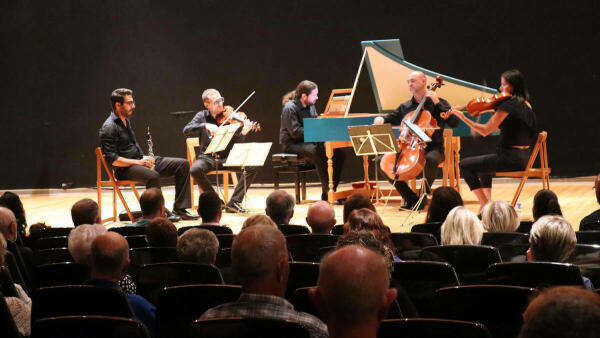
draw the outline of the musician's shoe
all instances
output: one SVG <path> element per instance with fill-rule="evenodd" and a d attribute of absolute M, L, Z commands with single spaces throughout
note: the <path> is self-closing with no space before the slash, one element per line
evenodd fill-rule
<path fill-rule="evenodd" d="M 412 210 L 419 211 L 425 209 L 426 205 L 426 200 L 423 200 L 415 210 L 415 207 L 418 201 L 418 198 L 416 201 L 410 202 L 407 201 L 405 204 L 400 207 L 400 211 Z"/>
<path fill-rule="evenodd" d="M 344 204 L 346 200 L 346 198 L 341 198 L 343 199 L 338 199 L 333 203 L 336 205 L 344 205 Z"/>
<path fill-rule="evenodd" d="M 179 222 L 181 219 L 182 218 L 178 216 L 173 213 L 167 209 L 166 208 L 167 219 L 174 223 Z"/>
<path fill-rule="evenodd" d="M 229 202 L 225 207 L 225 211 L 228 213 L 246 213 L 249 211 L 245 209 L 237 202 Z"/>
<path fill-rule="evenodd" d="M 199 216 L 194 215 L 190 213 L 185 209 L 175 209 L 177 210 L 173 210 L 173 214 L 179 217 L 183 220 L 198 220 L 199 218 Z"/>

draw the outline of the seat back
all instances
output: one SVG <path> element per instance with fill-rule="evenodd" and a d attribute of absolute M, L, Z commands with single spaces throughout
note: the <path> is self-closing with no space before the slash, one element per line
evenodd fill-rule
<path fill-rule="evenodd" d="M 530 233 L 534 221 L 520 221 L 519 227 L 514 231 L 516 232 L 528 234 Z"/>
<path fill-rule="evenodd" d="M 417 318 L 413 319 L 404 319 L 386 320 L 382 321 L 377 337 L 382 338 L 414 337 L 425 338 L 454 338 L 458 337 L 465 338 L 491 338 L 490 333 L 484 325 L 477 323 L 461 321 L 440 319 L 426 319 Z"/>
<path fill-rule="evenodd" d="M 164 287 L 194 284 L 223 284 L 223 279 L 219 271 L 215 266 L 203 264 L 178 262 L 171 262 L 167 263 L 160 263 L 144 265 L 140 268 L 137 280 L 137 290 L 139 294 L 154 304 L 158 304 L 158 292 Z"/>
<path fill-rule="evenodd" d="M 320 262 L 319 250 L 324 247 L 335 246 L 339 237 L 335 235 L 319 234 L 304 234 L 302 235 L 292 235 L 286 236 L 287 248 L 291 253 L 295 261 L 316 262 Z"/>
<path fill-rule="evenodd" d="M 529 244 L 529 237 L 526 233 L 512 232 L 484 232 L 482 238 L 481 245 L 484 245 L 498 247 L 503 244 Z"/>
<path fill-rule="evenodd" d="M 409 296 L 416 308 L 419 314 L 423 317 L 432 316 L 434 305 L 432 301 L 436 290 L 443 287 L 460 285 L 458 278 L 454 269 L 450 264 L 442 262 L 416 261 L 393 262 L 392 283 L 393 286 L 403 288 Z"/>
<path fill-rule="evenodd" d="M 581 224 L 579 230 L 582 231 L 600 231 L 600 221 L 594 221 L 596 222 L 584 223 L 586 224 Z"/>
<path fill-rule="evenodd" d="M 438 243 L 441 243 L 441 229 L 442 223 L 440 222 L 432 222 L 430 223 L 426 223 L 414 225 L 411 229 L 411 232 L 426 233 L 432 234 L 436 239 Z"/>
<path fill-rule="evenodd" d="M 159 294 L 157 309 L 157 319 L 159 334 L 160 337 L 165 338 L 171 337 L 176 338 L 188 336 L 190 325 L 197 319 L 207 310 L 218 305 L 234 301 L 238 299 L 241 293 L 241 287 L 236 285 L 202 284 L 167 287 L 161 290 Z"/>
<path fill-rule="evenodd" d="M 36 241 L 41 238 L 51 237 L 66 236 L 66 238 L 75 227 L 54 227 L 52 228 L 46 228 L 42 229 L 34 230 L 30 232 L 30 241 L 35 245 Z"/>
<path fill-rule="evenodd" d="M 29 290 L 27 282 L 20 269 L 15 256 L 12 252 L 8 251 L 7 250 L 5 258 L 5 266 L 13 281 L 21 286 L 24 290 L 28 291 Z"/>
<path fill-rule="evenodd" d="M 17 297 L 19 296 L 16 289 L 14 284 L 15 284 L 13 279 L 9 270 L 6 266 L 0 266 L 0 291 L 3 296 L 8 297 Z"/>
<path fill-rule="evenodd" d="M 331 234 L 336 235 L 343 235 L 343 224 L 338 224 L 333 227 L 331 231 Z"/>
<path fill-rule="evenodd" d="M 501 256 L 503 262 L 525 262 L 527 258 L 526 257 L 527 251 L 530 245 L 528 244 L 501 244 L 495 248 L 497 248 Z"/>
<path fill-rule="evenodd" d="M 115 227 L 112 227 L 107 230 L 110 231 L 116 232 L 124 236 L 146 235 L 146 227 L 138 226 L 119 226 Z"/>
<path fill-rule="evenodd" d="M 561 285 L 572 285 L 583 286 L 583 282 L 581 274 L 577 266 L 571 264 L 547 262 L 525 262 L 523 263 L 499 263 L 491 265 L 487 271 L 487 278 L 488 284 L 510 285 L 528 287 L 550 286 Z"/>
<path fill-rule="evenodd" d="M 217 235 L 217 237 L 219 244 L 219 249 L 224 249 L 231 248 L 233 243 L 234 238 L 235 240 L 235 235 L 233 234 L 219 234 L 221 235 Z"/>
<path fill-rule="evenodd" d="M 35 323 L 38 319 L 62 316 L 81 315 L 96 315 L 111 316 L 135 319 L 132 310 L 124 293 L 117 289 L 87 285 L 65 285 L 67 286 L 44 287 L 39 289 L 33 294 L 32 303 L 31 322 Z"/>
<path fill-rule="evenodd" d="M 117 338 L 121 337 L 134 338 L 149 338 L 149 333 L 143 324 L 133 319 L 116 317 L 102 316 L 66 316 L 62 317 L 55 317 L 42 319 L 33 323 L 32 327 L 31 338 L 78 338 L 82 337 L 91 338 Z"/>
<path fill-rule="evenodd" d="M 137 278 L 139 270 L 143 265 L 149 264 L 171 262 L 175 262 L 179 261 L 175 247 L 145 247 L 143 248 L 134 248 L 129 250 L 130 263 L 128 269 L 128 273 L 135 279 Z"/>
<path fill-rule="evenodd" d="M 37 239 L 34 245 L 34 250 L 40 250 L 56 248 L 68 248 L 68 236 L 55 236 L 53 237 L 45 237 Z"/>
<path fill-rule="evenodd" d="M 437 246 L 438 242 L 434 235 L 429 233 L 410 232 L 408 233 L 391 233 L 391 239 L 396 249 L 397 256 L 403 259 L 410 259 L 418 257 L 422 248 L 430 246 Z"/>
<path fill-rule="evenodd" d="M 196 225 L 192 226 L 185 226 L 178 229 L 178 233 L 179 237 L 181 235 L 188 230 L 192 228 L 196 228 L 203 229 L 211 231 L 216 235 L 229 235 L 233 234 L 233 232 L 230 228 L 226 226 L 208 225 Z"/>
<path fill-rule="evenodd" d="M 600 231 L 596 230 L 594 231 L 577 231 L 576 233 L 577 243 L 580 244 L 595 244 L 600 245 Z"/>
<path fill-rule="evenodd" d="M 36 279 L 35 279 L 37 287 L 44 287 L 66 285 L 81 285 L 90 279 L 90 271 L 88 265 L 69 262 L 64 262 L 62 263 L 57 263 L 45 264 L 37 266 L 35 272 Z"/>
<path fill-rule="evenodd" d="M 36 265 L 67 262 L 73 262 L 73 259 L 68 249 L 69 248 L 55 248 L 51 249 L 38 250 L 34 252 L 34 261 Z"/>
<path fill-rule="evenodd" d="M 600 263 L 600 245 L 584 244 L 577 244 L 574 252 L 570 261 L 574 264 L 596 264 Z"/>
<path fill-rule="evenodd" d="M 272 319 L 244 318 L 228 318 L 224 319 L 196 320 L 192 325 L 191 330 L 191 336 L 196 337 L 231 338 L 275 337 L 298 338 L 308 338 L 310 335 L 307 329 L 297 322 Z"/>
<path fill-rule="evenodd" d="M 319 263 L 303 262 L 289 262 L 289 276 L 287 285 L 286 298 L 290 299 L 296 289 L 303 287 L 308 287 L 317 285 L 318 276 L 319 270 Z"/>
<path fill-rule="evenodd" d="M 145 235 L 136 235 L 132 236 L 125 236 L 123 237 L 127 240 L 129 247 L 130 248 L 139 248 L 148 247 L 148 242 Z"/>
<path fill-rule="evenodd" d="M 501 258 L 498 249 L 489 246 L 467 245 L 441 245 L 443 246 L 427 247 L 422 249 L 422 257 L 429 260 L 440 260 L 448 262 L 453 266 L 457 273 L 461 284 L 479 284 L 485 282 L 485 274 L 489 265 L 501 262 Z"/>
<path fill-rule="evenodd" d="M 310 234 L 310 230 L 308 227 L 299 225 L 293 225 L 289 224 L 287 225 L 278 225 L 279 230 L 283 233 L 284 236 L 295 235 Z"/>
<path fill-rule="evenodd" d="M 436 305 L 435 318 L 461 320 L 482 323 L 488 328 L 493 337 L 516 337 L 522 325 L 522 314 L 526 308 L 535 289 L 523 287 L 492 285 L 473 285 L 442 288 L 436 291 L 433 301 Z"/>

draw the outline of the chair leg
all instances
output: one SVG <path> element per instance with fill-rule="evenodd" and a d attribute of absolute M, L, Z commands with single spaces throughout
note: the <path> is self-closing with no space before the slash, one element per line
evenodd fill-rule
<path fill-rule="evenodd" d="M 122 193 L 118 187 L 118 186 L 115 185 L 113 191 L 116 191 L 124 207 L 125 208 L 131 222 L 135 221 L 134 220 L 133 216 L 129 208 L 127 203 L 122 194 Z M 116 200 L 114 204 L 114 207 L 115 223 L 117 219 L 116 212 Z"/>
<path fill-rule="evenodd" d="M 195 192 L 194 181 L 193 177 L 190 174 L 190 194 L 191 204 L 191 208 L 195 210 L 196 208 L 195 200 L 194 195 Z"/>
<path fill-rule="evenodd" d="M 306 188 L 306 174 L 307 173 L 303 172 L 301 174 L 301 196 L 300 201 L 305 200 L 306 200 L 307 189 Z"/>
<path fill-rule="evenodd" d="M 229 201 L 229 174 L 227 173 L 223 173 L 222 177 L 223 181 L 223 186 L 225 202 L 228 203 Z"/>
<path fill-rule="evenodd" d="M 274 190 L 278 190 L 279 188 L 279 172 L 276 170 L 275 169 L 274 176 Z"/>
<path fill-rule="evenodd" d="M 101 221 L 102 219 L 102 209 L 101 192 L 101 184 L 98 180 L 97 183 L 97 195 L 98 211 Z"/>
<path fill-rule="evenodd" d="M 116 196 L 116 186 L 113 186 L 113 221 L 116 222 L 117 218 L 117 213 Z"/>
<path fill-rule="evenodd" d="M 521 193 L 528 176 L 523 176 L 521 179 L 520 183 L 511 203 L 513 207 L 517 205 L 516 204 Z"/>
<path fill-rule="evenodd" d="M 298 172 L 296 172 L 295 177 L 295 191 L 296 203 L 299 204 L 301 203 L 300 196 L 300 173 Z"/>
<path fill-rule="evenodd" d="M 231 172 L 231 181 L 233 186 L 236 186 L 238 184 L 238 180 L 237 173 L 235 172 Z"/>

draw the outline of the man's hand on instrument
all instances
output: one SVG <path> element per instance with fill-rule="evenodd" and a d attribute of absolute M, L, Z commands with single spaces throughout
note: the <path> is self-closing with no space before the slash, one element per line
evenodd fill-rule
<path fill-rule="evenodd" d="M 218 126 L 214 124 L 208 123 L 206 123 L 205 126 L 205 128 L 209 131 L 211 136 L 213 136 L 215 135 L 218 128 Z"/>
<path fill-rule="evenodd" d="M 253 123 L 252 123 L 248 119 L 244 120 L 243 128 L 241 133 L 243 134 L 241 135 L 246 135 L 251 131 L 253 127 Z"/>
<path fill-rule="evenodd" d="M 447 111 L 440 114 L 440 117 L 444 119 L 446 119 L 453 115 L 455 115 L 459 118 L 462 119 L 464 118 L 464 114 L 460 110 L 456 110 L 453 106 L 453 108 Z"/>
<path fill-rule="evenodd" d="M 438 97 L 436 92 L 434 91 L 428 91 L 425 95 L 425 97 L 429 97 L 433 102 L 434 104 L 438 104 L 440 101 Z"/>
<path fill-rule="evenodd" d="M 380 116 L 379 116 L 374 119 L 373 125 L 383 125 L 384 123 L 384 118 Z"/>

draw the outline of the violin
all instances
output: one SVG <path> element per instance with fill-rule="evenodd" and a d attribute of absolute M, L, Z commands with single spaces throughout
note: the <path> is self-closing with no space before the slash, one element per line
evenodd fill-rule
<path fill-rule="evenodd" d="M 502 92 L 487 98 L 481 97 L 470 100 L 466 106 L 459 107 L 453 108 L 456 110 L 466 110 L 468 114 L 475 117 L 479 116 L 483 113 L 492 110 L 500 103 L 511 97 L 511 94 L 507 92 Z M 452 113 L 448 112 L 445 112 L 440 114 L 442 118 L 446 119 Z"/>
<path fill-rule="evenodd" d="M 235 111 L 232 106 L 225 106 L 223 111 L 215 116 L 215 119 L 220 126 L 226 124 L 244 124 L 249 119 L 245 113 L 239 111 Z M 253 121 L 249 121 L 251 127 L 250 131 L 260 131 L 261 127 L 259 123 Z"/>
<path fill-rule="evenodd" d="M 380 163 L 380 167 L 390 179 L 395 179 L 405 181 L 414 178 L 421 173 L 424 167 L 425 157 L 425 149 L 426 145 L 415 135 L 410 132 L 406 126 L 402 133 L 398 140 L 401 150 L 399 154 L 385 154 Z M 424 96 L 417 108 L 404 117 L 403 121 L 408 120 L 422 129 L 428 136 L 432 136 L 435 131 L 438 127 L 436 120 L 429 111 L 422 109 L 428 97 Z M 443 80 L 441 76 L 438 76 L 435 83 L 429 86 L 429 91 L 434 91 L 443 85 Z"/>

